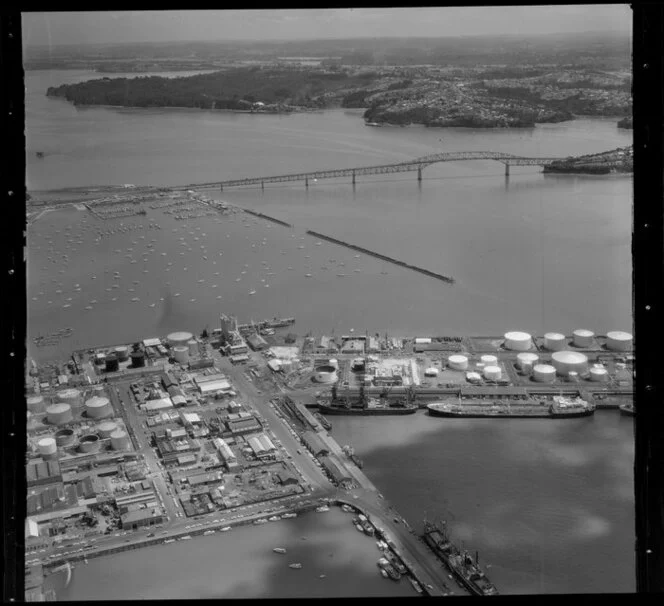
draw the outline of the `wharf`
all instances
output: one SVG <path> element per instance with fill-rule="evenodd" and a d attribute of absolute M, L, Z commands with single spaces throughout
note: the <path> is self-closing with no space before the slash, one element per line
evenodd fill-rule
<path fill-rule="evenodd" d="M 305 233 L 333 243 L 368 255 L 396 265 L 410 269 L 445 282 L 451 284 L 455 284 L 455 279 L 451 277 L 447 276 L 416 266 L 407 263 L 362 247 L 355 245 L 346 242 L 308 229 Z"/>

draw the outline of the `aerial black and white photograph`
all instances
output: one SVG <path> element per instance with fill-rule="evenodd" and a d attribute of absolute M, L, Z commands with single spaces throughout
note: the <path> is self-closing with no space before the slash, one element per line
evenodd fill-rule
<path fill-rule="evenodd" d="M 27 349 L 25 359 L 26 452 L 25 601 L 319 598 L 635 593 L 633 210 L 632 12 L 628 4 L 524 6 L 46 12 L 21 13 L 25 105 Z"/>

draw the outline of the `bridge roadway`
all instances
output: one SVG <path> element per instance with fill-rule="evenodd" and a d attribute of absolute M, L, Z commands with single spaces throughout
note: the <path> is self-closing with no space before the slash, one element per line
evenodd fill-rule
<path fill-rule="evenodd" d="M 505 176 L 509 176 L 509 166 L 520 166 L 535 165 L 544 166 L 556 161 L 566 159 L 561 157 L 534 157 L 520 156 L 502 152 L 484 151 L 464 151 L 462 152 L 447 152 L 429 155 L 404 162 L 370 166 L 318 171 L 272 176 L 247 178 L 198 184 L 192 184 L 180 189 L 206 189 L 218 187 L 223 191 L 224 187 L 236 187 L 250 185 L 259 185 L 263 188 L 266 183 L 272 183 L 296 181 L 304 181 L 307 187 L 310 179 L 324 179 L 344 177 L 351 177 L 353 185 L 357 176 L 417 171 L 419 182 L 422 178 L 422 170 L 432 164 L 443 162 L 477 160 L 493 160 L 505 164 Z"/>

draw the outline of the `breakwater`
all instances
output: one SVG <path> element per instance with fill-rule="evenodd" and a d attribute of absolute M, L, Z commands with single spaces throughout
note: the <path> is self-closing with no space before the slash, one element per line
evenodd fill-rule
<path fill-rule="evenodd" d="M 242 211 L 251 215 L 262 218 L 286 227 L 292 228 L 293 225 L 270 216 L 264 214 L 257 211 L 249 210 L 250 209 L 241 208 Z"/>
<path fill-rule="evenodd" d="M 454 284 L 456 280 L 452 277 L 446 276 L 393 258 L 359 246 L 342 241 L 337 239 L 308 229 L 305 233 L 319 238 L 371 256 L 391 263 L 403 267 L 416 271 L 423 274 L 443 281 L 450 284 Z"/>

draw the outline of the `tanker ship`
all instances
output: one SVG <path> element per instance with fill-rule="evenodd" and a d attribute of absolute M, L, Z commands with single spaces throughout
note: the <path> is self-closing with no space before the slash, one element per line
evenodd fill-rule
<path fill-rule="evenodd" d="M 570 398 L 562 396 L 555 396 L 549 401 L 539 401 L 535 399 L 511 401 L 507 399 L 495 399 L 490 401 L 458 398 L 454 400 L 449 400 L 433 403 L 427 405 L 428 414 L 432 416 L 476 418 L 569 418 L 589 416 L 595 413 L 595 405 L 580 398 Z"/>
<path fill-rule="evenodd" d="M 443 561 L 454 577 L 459 582 L 474 595 L 485 596 L 498 595 L 498 591 L 479 567 L 477 554 L 475 560 L 465 551 L 461 552 L 448 538 L 446 531 L 445 522 L 441 525 L 436 525 L 425 520 L 423 538 L 426 543 L 439 558 Z"/>

